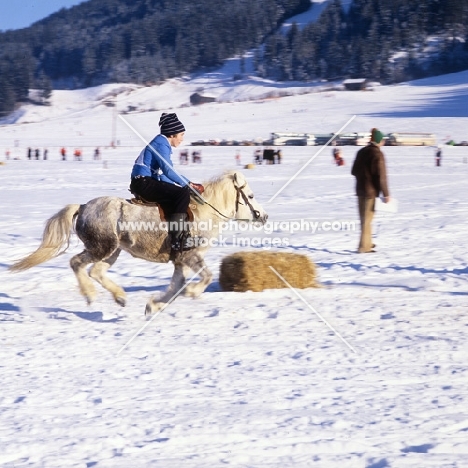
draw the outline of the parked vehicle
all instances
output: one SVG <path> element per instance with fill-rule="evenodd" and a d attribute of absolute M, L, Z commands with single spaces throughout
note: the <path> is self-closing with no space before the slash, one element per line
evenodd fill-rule
<path fill-rule="evenodd" d="M 271 145 L 276 146 L 281 146 L 285 145 L 292 146 L 311 146 L 315 145 L 315 137 L 313 134 L 303 133 L 289 133 L 275 132 L 271 134 Z"/>
<path fill-rule="evenodd" d="M 370 142 L 371 134 L 370 132 L 366 132 L 360 133 L 359 131 L 356 135 L 355 145 L 358 146 L 365 146 Z"/>
<path fill-rule="evenodd" d="M 386 142 L 386 145 L 391 146 L 433 146 L 437 145 L 437 141 L 435 135 L 430 133 L 390 133 Z"/>
<path fill-rule="evenodd" d="M 319 146 L 322 146 L 325 145 L 333 136 L 334 138 L 334 134 L 315 134 L 315 144 Z M 335 138 L 332 143 L 332 145 L 335 144 L 337 144 L 336 138 Z"/>

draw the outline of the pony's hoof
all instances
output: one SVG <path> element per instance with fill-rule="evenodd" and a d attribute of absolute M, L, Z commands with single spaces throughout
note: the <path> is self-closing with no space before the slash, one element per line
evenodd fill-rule
<path fill-rule="evenodd" d="M 195 285 L 192 283 L 187 286 L 183 294 L 185 297 L 196 298 L 200 297 L 204 290 L 197 285 Z"/>
<path fill-rule="evenodd" d="M 126 305 L 126 299 L 123 297 L 115 297 L 115 299 L 116 303 L 122 307 L 125 307 Z"/>
<path fill-rule="evenodd" d="M 154 314 L 162 309 L 167 305 L 166 303 L 158 302 L 153 302 L 151 301 L 147 303 L 145 310 L 145 316 L 149 316 Z"/>
<path fill-rule="evenodd" d="M 196 298 L 200 296 L 200 294 L 195 292 L 196 291 L 185 291 L 183 295 L 184 295 L 184 297 L 192 298 Z"/>

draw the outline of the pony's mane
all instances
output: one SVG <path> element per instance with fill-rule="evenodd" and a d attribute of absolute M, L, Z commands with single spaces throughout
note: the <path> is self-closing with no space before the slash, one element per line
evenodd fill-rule
<path fill-rule="evenodd" d="M 208 198 L 215 197 L 224 191 L 224 187 L 228 184 L 232 184 L 233 178 L 236 171 L 234 170 L 227 170 L 220 175 L 214 177 L 204 183 L 205 190 L 204 195 Z"/>

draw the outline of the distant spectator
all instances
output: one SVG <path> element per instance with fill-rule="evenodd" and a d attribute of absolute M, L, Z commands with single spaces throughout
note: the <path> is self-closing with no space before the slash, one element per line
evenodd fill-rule
<path fill-rule="evenodd" d="M 201 163 L 202 161 L 201 156 L 201 152 L 198 150 L 192 152 L 192 162 L 195 163 Z"/>
<path fill-rule="evenodd" d="M 37 147 L 35 150 L 35 159 L 38 160 L 40 159 L 40 151 Z"/>
<path fill-rule="evenodd" d="M 189 154 L 188 150 L 185 149 L 180 151 L 179 156 L 180 164 L 183 165 L 188 165 L 189 163 Z"/>
<path fill-rule="evenodd" d="M 259 164 L 258 165 L 262 164 L 262 151 L 260 149 L 256 149 L 254 153 L 254 160 L 255 164 Z"/>
<path fill-rule="evenodd" d="M 337 158 L 339 154 L 339 149 L 337 148 L 333 148 L 332 151 L 333 160 L 336 165 Z"/>
<path fill-rule="evenodd" d="M 66 150 L 63 146 L 60 151 L 63 162 L 64 161 L 66 160 Z"/>
<path fill-rule="evenodd" d="M 436 150 L 435 157 L 435 165 L 437 166 L 441 166 L 442 152 L 442 150 L 440 146 L 438 146 Z"/>
<path fill-rule="evenodd" d="M 30 148 L 28 148 L 27 152 L 27 156 L 28 160 L 31 160 L 32 158 L 32 149 Z"/>
<path fill-rule="evenodd" d="M 274 155 L 275 151 L 273 149 L 269 148 L 265 148 L 263 151 L 263 160 L 265 160 L 268 165 L 274 164 Z"/>
<path fill-rule="evenodd" d="M 282 157 L 282 153 L 281 149 L 279 149 L 275 152 L 275 156 L 276 162 L 277 164 L 281 164 Z"/>
<path fill-rule="evenodd" d="M 100 160 L 101 158 L 100 150 L 99 147 L 97 147 L 94 152 L 94 160 Z"/>
<path fill-rule="evenodd" d="M 333 155 L 334 161 L 337 166 L 344 166 L 345 164 L 345 162 L 342 156 L 342 152 L 341 149 L 335 147 L 334 149 L 333 147 Z"/>
<path fill-rule="evenodd" d="M 43 152 L 43 160 L 47 160 L 48 158 L 48 150 L 46 147 Z"/>

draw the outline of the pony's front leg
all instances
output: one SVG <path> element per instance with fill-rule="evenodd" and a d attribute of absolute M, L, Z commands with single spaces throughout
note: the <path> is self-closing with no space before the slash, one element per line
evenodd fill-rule
<path fill-rule="evenodd" d="M 145 311 L 145 315 L 150 315 L 157 312 L 177 297 L 181 293 L 183 286 L 185 282 L 184 270 L 184 266 L 182 263 L 176 262 L 174 266 L 174 272 L 172 277 L 171 282 L 167 290 L 161 295 L 157 297 L 151 297 L 146 306 Z"/>
<path fill-rule="evenodd" d="M 189 297 L 198 297 L 203 293 L 212 280 L 213 275 L 207 267 L 202 256 L 190 250 L 191 255 L 181 256 L 175 263 L 174 273 L 169 287 L 160 297 L 152 297 L 146 306 L 145 315 L 150 315 L 160 310 L 175 299 L 178 295 L 182 294 Z M 197 282 L 191 282 L 184 287 L 186 277 L 188 277 L 190 272 L 200 275 L 201 280 Z"/>
<path fill-rule="evenodd" d="M 207 267 L 202 256 L 197 255 L 192 257 L 186 261 L 184 266 L 185 268 L 186 276 L 189 276 L 189 269 L 194 273 L 199 275 L 200 279 L 198 282 L 190 282 L 186 287 L 182 293 L 186 296 L 195 298 L 200 296 L 205 290 L 212 280 L 213 276 L 211 272 Z"/>

